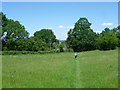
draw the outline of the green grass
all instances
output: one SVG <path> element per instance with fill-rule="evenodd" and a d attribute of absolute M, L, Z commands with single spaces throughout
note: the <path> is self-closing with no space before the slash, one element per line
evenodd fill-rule
<path fill-rule="evenodd" d="M 2 56 L 0 56 L 0 90 L 2 87 Z M 1 51 L 0 53 L 1 55 Z"/>
<path fill-rule="evenodd" d="M 118 86 L 118 54 L 117 50 L 105 51 L 99 51 L 98 50 L 94 51 L 82 52 L 78 53 L 78 58 L 75 60 L 73 57 L 73 53 L 66 52 L 64 53 L 45 54 L 27 55 L 3 55 L 3 63 L 2 61 L 3 66 L 2 79 L 3 79 L 2 86 L 4 88 L 49 88 L 117 88 Z"/>

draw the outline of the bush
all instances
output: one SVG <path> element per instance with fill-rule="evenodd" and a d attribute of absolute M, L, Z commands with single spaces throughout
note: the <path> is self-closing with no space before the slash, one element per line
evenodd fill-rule
<path fill-rule="evenodd" d="M 29 51 L 2 51 L 2 55 L 12 55 L 25 54 L 35 54 L 37 52 Z"/>
<path fill-rule="evenodd" d="M 2 47 L 2 50 L 6 51 L 7 49 L 7 47 Z"/>
<path fill-rule="evenodd" d="M 0 54 L 5 55 L 13 55 L 26 54 L 41 54 L 54 53 L 57 51 L 55 50 L 51 50 L 49 51 L 36 51 L 38 52 L 32 51 L 2 51 L 2 53 L 0 53 Z"/>
<path fill-rule="evenodd" d="M 74 52 L 72 48 L 68 48 L 64 51 L 67 52 Z"/>
<path fill-rule="evenodd" d="M 112 34 L 108 34 L 104 36 L 101 36 L 98 40 L 99 46 L 99 50 L 112 50 L 116 48 L 118 44 L 118 40 L 116 36 L 117 35 L 110 33 Z"/>
<path fill-rule="evenodd" d="M 60 52 L 64 52 L 62 44 L 61 43 L 59 47 L 60 51 Z"/>

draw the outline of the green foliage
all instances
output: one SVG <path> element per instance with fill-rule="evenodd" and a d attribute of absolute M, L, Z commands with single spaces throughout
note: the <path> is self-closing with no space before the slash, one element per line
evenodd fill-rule
<path fill-rule="evenodd" d="M 6 18 L 6 14 L 5 16 L 1 11 L 0 14 L 0 39 L 3 35 L 4 33 L 5 32 L 1 30 L 4 29 L 4 28 L 7 24 L 8 19 Z"/>
<path fill-rule="evenodd" d="M 108 28 L 104 28 L 106 29 L 100 34 L 99 40 L 98 38 L 99 48 L 101 50 L 108 50 L 115 49 L 117 47 L 118 43 L 118 39 L 116 35 L 113 31 Z"/>
<path fill-rule="evenodd" d="M 60 52 L 64 52 L 63 47 L 63 45 L 61 43 L 59 47 Z"/>
<path fill-rule="evenodd" d="M 11 19 L 7 19 L 5 15 L 2 13 L 1 12 L 2 16 L 2 34 L 1 38 L 3 42 L 3 48 L 6 47 L 7 47 L 7 50 L 16 50 L 17 49 L 16 46 L 17 42 L 16 41 L 20 40 L 21 42 L 21 39 L 27 39 L 29 35 L 30 34 L 26 31 L 24 26 L 20 24 L 20 22 L 19 21 L 15 21 Z"/>
<path fill-rule="evenodd" d="M 12 55 L 25 54 L 32 54 L 36 52 L 24 51 L 2 51 L 2 55 Z"/>
<path fill-rule="evenodd" d="M 19 21 L 15 21 L 10 19 L 7 21 L 7 24 L 4 28 L 3 26 L 3 30 L 2 28 L 4 36 L 3 37 L 6 42 L 8 39 L 12 39 L 10 40 L 14 41 L 18 39 L 23 39 L 28 38 L 29 33 L 25 30 L 25 27 L 20 24 Z M 6 36 L 5 34 L 6 32 Z"/>
<path fill-rule="evenodd" d="M 118 47 L 120 47 L 120 33 L 117 33 L 118 43 Z"/>
<path fill-rule="evenodd" d="M 70 29 L 70 32 L 69 30 L 68 35 L 67 42 L 70 47 L 73 48 L 74 51 L 76 52 L 83 51 L 92 50 L 96 49 L 96 42 L 95 44 L 97 37 L 96 33 L 94 33 L 92 29 L 90 29 L 91 22 L 90 24 L 86 18 L 80 18 L 75 24 L 75 25 L 74 29 Z"/>
<path fill-rule="evenodd" d="M 120 25 L 116 28 L 114 28 L 110 30 L 109 28 L 105 28 L 101 34 L 97 34 L 90 28 L 91 24 L 88 20 L 87 18 L 81 18 L 75 23 L 74 28 L 69 30 L 68 35 L 67 42 L 66 40 L 62 40 L 58 41 L 56 38 L 56 37 L 51 29 L 44 29 L 35 32 L 33 37 L 29 37 L 29 33 L 26 31 L 24 26 L 19 23 L 21 22 L 10 19 L 7 18 L 6 15 L 1 12 L 0 13 L 0 49 L 2 48 L 3 51 L 15 50 L 18 51 L 48 51 L 55 50 L 58 52 L 64 52 L 62 44 L 63 45 L 69 47 L 67 48 L 71 48 L 76 52 L 85 51 L 98 49 L 102 50 L 106 50 L 115 49 L 117 45 L 119 48 L 120 46 Z M 62 45 L 59 46 L 59 41 Z M 2 45 L 1 47 L 1 43 L 2 41 Z"/>
<path fill-rule="evenodd" d="M 40 39 L 44 39 L 46 43 L 50 43 L 51 42 L 52 43 L 56 41 L 56 37 L 52 31 L 51 29 L 43 29 L 39 31 L 36 31 L 34 34 L 35 37 Z"/>
<path fill-rule="evenodd" d="M 41 50 L 44 51 L 46 46 L 46 44 L 44 40 L 40 39 L 36 39 L 35 37 L 31 37 L 30 40 L 30 45 L 29 46 L 31 47 L 30 51 L 37 51 Z"/>
<path fill-rule="evenodd" d="M 35 51 L 37 52 L 33 51 L 2 51 L 1 55 L 14 55 L 27 54 L 43 54 L 54 53 L 58 52 L 55 50 L 51 50 L 47 51 Z"/>
<path fill-rule="evenodd" d="M 39 48 L 42 47 L 41 51 L 42 50 L 48 50 L 55 49 L 56 45 L 59 43 L 57 39 L 56 38 L 56 37 L 52 31 L 51 29 L 43 29 L 39 31 L 37 31 L 34 33 L 34 37 L 35 41 L 39 44 L 37 45 L 40 45 L 40 43 L 44 45 L 39 46 Z"/>
<path fill-rule="evenodd" d="M 2 18 L 0 20 L 0 25 L 1 25 L 0 27 L 2 27 L 1 32 L 2 33 L 0 39 L 1 37 L 2 45 L 3 43 L 2 50 L 9 50 L 24 51 L 42 51 L 49 50 L 57 48 L 56 47 L 59 43 L 59 42 L 56 38 L 56 37 L 52 31 L 53 30 L 47 29 L 43 29 L 39 31 L 37 31 L 35 32 L 33 37 L 28 38 L 29 34 L 25 29 L 26 28 L 22 25 L 21 25 L 19 21 L 15 21 L 11 19 L 9 19 L 1 12 L 0 14 Z"/>
<path fill-rule="evenodd" d="M 120 47 L 120 24 L 117 28 L 118 31 L 117 32 L 118 43 L 118 47 Z"/>
<path fill-rule="evenodd" d="M 64 51 L 67 52 L 74 52 L 72 48 L 68 48 Z"/>

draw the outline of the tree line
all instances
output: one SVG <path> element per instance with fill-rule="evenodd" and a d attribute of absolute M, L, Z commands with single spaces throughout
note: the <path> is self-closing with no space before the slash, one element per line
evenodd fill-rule
<path fill-rule="evenodd" d="M 15 21 L 11 19 L 9 19 L 1 12 L 0 14 L 2 17 L 1 21 L 0 19 L 2 29 L 2 33 L 0 38 L 2 41 L 2 49 L 3 51 L 7 50 L 7 51 L 11 50 L 22 51 L 42 51 L 54 49 L 56 48 L 57 45 L 58 47 L 59 42 L 56 38 L 56 37 L 51 29 L 43 29 L 35 32 L 34 35 L 35 36 L 29 37 L 29 32 L 26 31 L 24 26 L 22 24 L 21 25 L 19 21 Z"/>
<path fill-rule="evenodd" d="M 88 20 L 87 18 L 80 18 L 75 24 L 74 28 L 69 30 L 68 34 L 67 43 L 70 48 L 74 48 L 72 49 L 76 52 L 83 51 L 96 50 L 94 49 L 105 50 L 112 50 L 117 48 L 115 47 L 120 47 L 120 35 L 119 31 L 120 29 L 120 25 L 117 27 L 112 29 L 106 28 L 100 33 L 96 33 L 90 28 L 91 24 Z"/>
<path fill-rule="evenodd" d="M 90 28 L 91 24 L 88 20 L 87 18 L 81 18 L 75 23 L 74 28 L 69 30 L 67 40 L 63 43 L 65 44 L 60 44 L 60 41 L 56 39 L 56 37 L 51 29 L 42 29 L 34 33 L 34 36 L 30 37 L 29 36 L 29 32 L 25 30 L 25 27 L 18 21 L 17 21 L 10 19 L 7 18 L 6 15 L 1 12 L 0 13 L 1 18 L 0 21 L 0 28 L 1 32 L 0 39 L 2 43 L 2 51 L 8 51 L 12 50 L 19 51 L 45 51 L 54 50 L 58 50 L 62 52 L 64 51 L 63 49 L 63 45 L 67 45 L 66 46 L 69 50 L 70 48 L 74 50 L 74 52 L 86 51 L 98 49 L 101 50 L 109 50 L 117 48 L 115 47 L 120 47 L 120 36 L 119 32 L 120 26 L 117 27 L 112 29 L 106 28 L 100 33 L 96 33 Z"/>

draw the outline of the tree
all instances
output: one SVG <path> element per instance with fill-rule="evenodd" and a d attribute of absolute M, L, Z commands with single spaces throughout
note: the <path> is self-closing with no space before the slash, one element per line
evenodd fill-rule
<path fill-rule="evenodd" d="M 76 52 L 83 51 L 92 50 L 96 49 L 96 42 L 95 44 L 97 37 L 97 36 L 95 32 L 93 32 L 93 31 L 90 27 L 91 23 L 89 23 L 89 21 L 85 18 L 80 18 L 75 24 L 74 28 L 69 30 L 68 35 L 67 42 L 70 47 L 73 48 L 74 51 Z"/>
<path fill-rule="evenodd" d="M 58 40 L 57 40 L 55 35 L 54 34 L 51 29 L 41 29 L 43 30 L 37 31 L 34 33 L 34 38 L 37 40 L 35 41 L 40 40 L 42 40 L 45 44 L 46 42 L 46 48 L 49 47 L 47 48 L 52 49 L 54 47 L 54 43 L 58 43 Z"/>
<path fill-rule="evenodd" d="M 99 48 L 101 50 L 112 50 L 116 48 L 118 43 L 118 39 L 115 32 L 115 29 L 110 30 L 109 28 L 105 28 L 100 35 L 99 40 L 98 38 Z"/>
<path fill-rule="evenodd" d="M 5 45 L 5 42 L 2 38 L 2 37 L 4 33 L 5 32 L 1 29 L 5 29 L 4 28 L 7 24 L 7 20 L 9 19 L 6 18 L 6 14 L 5 16 L 1 11 L 0 13 L 0 49 L 3 50 L 3 46 Z M 7 47 L 4 47 L 5 50 L 7 50 Z"/>
<path fill-rule="evenodd" d="M 118 47 L 120 47 L 120 24 L 117 28 L 117 33 L 118 43 Z"/>
<path fill-rule="evenodd" d="M 9 50 L 17 50 L 16 44 L 18 43 L 16 41 L 23 39 L 27 39 L 29 35 L 30 34 L 26 31 L 24 26 L 20 24 L 20 22 L 19 21 L 15 21 L 11 19 L 6 18 L 6 14 L 5 16 L 2 12 L 2 34 L 1 38 L 3 42 L 3 48 L 6 47 L 8 51 Z"/>
<path fill-rule="evenodd" d="M 44 40 L 33 37 L 30 38 L 32 44 L 30 45 L 32 49 L 32 51 L 44 51 L 46 48 L 46 42 Z"/>
<path fill-rule="evenodd" d="M 6 14 L 5 16 L 1 11 L 0 13 L 0 39 L 3 35 L 4 33 L 4 29 L 2 32 L 2 28 L 3 30 L 6 25 L 7 27 L 7 23 L 8 19 L 6 18 Z"/>

